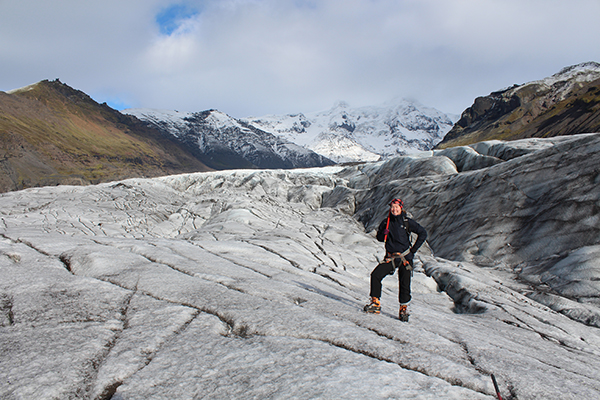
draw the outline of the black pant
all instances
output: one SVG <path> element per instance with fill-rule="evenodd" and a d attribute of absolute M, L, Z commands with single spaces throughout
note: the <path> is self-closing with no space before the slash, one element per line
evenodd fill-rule
<path fill-rule="evenodd" d="M 371 272 L 371 287 L 370 296 L 373 297 L 381 298 L 382 284 L 381 282 L 386 276 L 394 273 L 394 267 L 391 261 L 388 263 L 381 263 Z M 402 304 L 406 304 L 410 302 L 411 298 L 411 287 L 410 289 L 412 272 L 408 270 L 403 266 L 401 261 L 397 258 L 396 263 L 398 267 L 399 291 L 399 302 Z M 412 260 L 410 260 L 410 265 L 413 265 Z"/>

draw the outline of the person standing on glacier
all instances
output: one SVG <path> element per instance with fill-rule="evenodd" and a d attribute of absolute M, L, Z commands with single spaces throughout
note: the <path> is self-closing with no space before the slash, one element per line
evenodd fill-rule
<path fill-rule="evenodd" d="M 385 276 L 393 274 L 398 267 L 399 291 L 399 300 L 400 304 L 399 319 L 406 322 L 409 314 L 407 308 L 411 298 L 410 289 L 414 255 L 427 238 L 426 230 L 414 220 L 407 217 L 402 200 L 397 198 L 391 201 L 388 217 L 381 222 L 377 232 L 377 240 L 385 243 L 386 255 L 383 262 L 378 265 L 371 273 L 371 287 L 370 292 L 371 302 L 364 307 L 365 312 L 379 314 L 381 310 L 380 300 L 382 288 L 382 281 Z M 411 232 L 417 233 L 417 239 L 411 246 L 410 237 Z"/>

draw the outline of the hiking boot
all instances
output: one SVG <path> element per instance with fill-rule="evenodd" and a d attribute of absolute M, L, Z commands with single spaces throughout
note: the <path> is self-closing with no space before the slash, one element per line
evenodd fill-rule
<path fill-rule="evenodd" d="M 408 310 L 407 309 L 407 305 L 400 305 L 399 315 L 399 319 L 404 322 L 408 322 L 409 318 Z"/>
<path fill-rule="evenodd" d="M 377 297 L 372 297 L 371 300 L 370 304 L 364 306 L 364 311 L 368 313 L 380 314 L 381 310 L 380 301 Z"/>

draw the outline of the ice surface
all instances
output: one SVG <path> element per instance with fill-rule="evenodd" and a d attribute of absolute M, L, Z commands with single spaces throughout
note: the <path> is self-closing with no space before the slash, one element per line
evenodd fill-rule
<path fill-rule="evenodd" d="M 423 154 L 355 166 L 296 170 L 245 170 L 191 174 L 151 179 L 135 179 L 84 187 L 61 186 L 29 189 L 0 195 L 0 399 L 92 398 L 97 399 L 297 398 L 495 399 L 490 373 L 496 374 L 504 399 L 591 399 L 600 397 L 600 332 L 597 327 L 599 238 L 597 221 L 600 198 L 593 161 L 600 150 L 600 135 L 584 135 L 531 148 L 524 155 L 461 173 L 453 160 L 496 156 L 467 150 L 445 155 Z M 369 294 L 369 274 L 383 254 L 371 229 L 386 215 L 389 198 L 402 195 L 410 213 L 429 230 L 429 241 L 417 255 L 410 323 L 397 320 L 397 277 L 384 279 L 381 316 L 361 312 Z M 515 219 L 527 220 L 527 237 L 515 237 Z M 509 153 L 512 145 L 499 142 L 495 151 Z M 553 204 L 560 203 L 561 214 L 556 214 Z"/>

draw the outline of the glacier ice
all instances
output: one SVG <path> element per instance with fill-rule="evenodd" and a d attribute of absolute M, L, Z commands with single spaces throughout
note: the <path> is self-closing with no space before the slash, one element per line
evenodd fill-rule
<path fill-rule="evenodd" d="M 600 149 L 600 134 L 590 134 L 535 145 L 495 143 L 454 154 L 436 155 L 430 152 L 373 163 L 300 170 L 245 170 L 189 174 L 150 179 L 133 179 L 84 187 L 66 186 L 35 188 L 0 195 L 0 399 L 92 398 L 97 399 L 220 398 L 334 398 L 495 399 L 490 373 L 497 377 L 504 399 L 597 398 L 600 393 L 600 333 L 597 326 L 598 234 L 597 214 L 600 197 L 595 163 Z M 360 311 L 368 296 L 369 274 L 383 254 L 371 230 L 386 215 L 388 199 L 401 195 L 410 212 L 429 232 L 429 242 L 418 252 L 409 324 L 397 320 L 397 278 L 384 279 L 381 316 L 368 315 Z M 455 164 L 466 157 L 494 157 L 503 161 L 460 172 Z M 515 152 L 517 147 L 528 151 L 505 160 L 497 154 Z"/>

